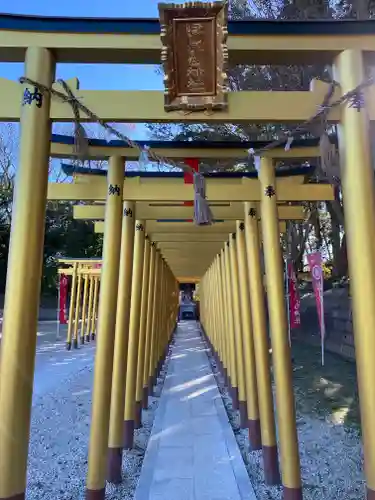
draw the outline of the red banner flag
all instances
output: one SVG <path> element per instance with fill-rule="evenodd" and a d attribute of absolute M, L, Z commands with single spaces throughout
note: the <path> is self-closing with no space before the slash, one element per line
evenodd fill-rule
<path fill-rule="evenodd" d="M 322 361 L 322 365 L 324 365 L 324 351 L 325 329 L 324 313 L 323 294 L 323 281 L 324 281 L 321 256 L 319 252 L 315 252 L 307 255 L 307 259 L 312 277 L 312 283 L 316 301 L 320 328 L 321 340 Z"/>
<path fill-rule="evenodd" d="M 67 306 L 68 284 L 68 279 L 66 275 L 62 274 L 60 275 L 59 292 L 59 323 L 62 324 L 67 324 L 66 310 Z"/>
<path fill-rule="evenodd" d="M 298 288 L 297 276 L 294 269 L 293 263 L 289 261 L 288 266 L 288 273 L 289 287 L 288 285 L 289 293 L 289 308 L 290 328 L 293 329 L 299 327 L 301 323 L 300 310 L 300 300 Z"/>

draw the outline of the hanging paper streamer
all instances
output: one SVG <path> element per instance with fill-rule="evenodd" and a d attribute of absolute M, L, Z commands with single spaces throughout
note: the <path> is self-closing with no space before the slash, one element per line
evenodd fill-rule
<path fill-rule="evenodd" d="M 140 153 L 139 160 L 138 159 L 140 168 L 146 168 L 149 162 L 149 146 L 144 146 Z"/>
<path fill-rule="evenodd" d="M 323 274 L 321 254 L 319 252 L 315 252 L 307 255 L 307 259 L 312 277 L 312 282 L 316 300 L 319 321 L 321 338 L 321 352 L 322 366 L 324 366 L 324 355 L 325 333 L 324 309 L 323 298 L 323 281 L 324 283 Z"/>
<path fill-rule="evenodd" d="M 254 156 L 254 166 L 258 174 L 260 173 L 261 163 L 261 158 L 258 156 Z"/>
<path fill-rule="evenodd" d="M 251 147 L 248 151 L 248 153 L 249 157 L 253 157 L 254 162 L 254 166 L 258 174 L 260 173 L 261 161 L 261 160 L 260 156 L 254 156 L 255 152 L 256 151 L 252 148 Z"/>
<path fill-rule="evenodd" d="M 211 210 L 206 199 L 205 188 L 205 180 L 202 174 L 198 173 L 194 173 L 194 195 L 195 193 L 194 202 L 194 220 L 197 225 L 211 225 L 213 219 Z"/>
<path fill-rule="evenodd" d="M 112 133 L 109 129 L 105 128 L 104 131 L 105 129 L 105 134 L 104 136 L 105 140 L 107 143 L 111 142 L 113 134 Z"/>
<path fill-rule="evenodd" d="M 62 324 L 67 324 L 67 320 L 66 313 L 67 306 L 68 284 L 68 279 L 66 275 L 62 274 L 61 274 L 60 278 L 59 289 L 59 323 Z"/>
<path fill-rule="evenodd" d="M 288 137 L 284 150 L 285 148 L 285 151 L 289 151 L 291 148 L 291 146 L 293 142 L 294 138 L 292 137 Z"/>
<path fill-rule="evenodd" d="M 184 184 L 194 184 L 194 172 L 199 172 L 199 159 L 197 158 L 186 158 L 184 161 L 185 164 L 191 168 L 191 170 L 185 170 L 184 173 Z M 195 202 L 191 201 L 184 201 L 184 206 L 189 206 L 193 207 Z"/>

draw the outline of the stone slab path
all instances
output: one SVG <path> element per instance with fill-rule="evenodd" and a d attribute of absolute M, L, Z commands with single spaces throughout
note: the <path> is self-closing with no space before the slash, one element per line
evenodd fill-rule
<path fill-rule="evenodd" d="M 150 438 L 134 500 L 257 500 L 239 450 L 206 354 L 207 347 L 201 336 L 199 324 L 194 321 L 179 322 L 167 375 L 160 402 L 155 418 L 152 434 Z"/>

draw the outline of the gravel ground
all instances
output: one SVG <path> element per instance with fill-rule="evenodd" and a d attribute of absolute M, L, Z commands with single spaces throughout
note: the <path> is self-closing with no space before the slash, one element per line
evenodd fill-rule
<path fill-rule="evenodd" d="M 91 408 L 91 393 L 93 377 L 93 366 L 77 371 L 74 376 L 64 381 L 63 386 L 35 399 L 32 415 L 28 473 L 27 500 L 35 499 L 40 500 L 84 500 Z M 112 500 L 132 500 L 141 468 L 145 451 L 152 427 L 154 417 L 166 372 L 166 366 L 161 374 L 155 392 L 156 397 L 150 398 L 149 410 L 143 412 L 143 427 L 135 432 L 135 449 L 125 454 L 123 461 L 123 473 L 126 478 L 120 486 L 107 485 L 107 499 Z"/>
<path fill-rule="evenodd" d="M 363 464 L 362 447 L 358 422 L 345 419 L 350 409 L 344 405 L 338 406 L 334 398 L 330 409 L 326 401 L 319 406 L 324 408 L 319 410 L 311 402 L 306 406 L 306 394 L 301 383 L 297 385 L 295 393 L 297 412 L 297 420 L 304 496 L 304 500 L 357 500 L 365 497 L 363 473 Z M 249 444 L 247 430 L 239 429 L 237 412 L 233 412 L 231 400 L 223 385 L 223 381 L 217 370 L 216 364 L 213 357 L 209 353 L 209 358 L 214 372 L 216 376 L 226 409 L 258 500 L 282 500 L 282 494 L 281 487 L 266 486 L 263 481 L 263 468 L 261 452 L 248 452 Z M 346 362 L 336 358 L 334 362 L 338 368 L 348 366 Z M 319 403 L 322 395 L 317 388 L 314 393 Z M 295 366 L 297 371 L 305 367 Z M 313 353 L 309 346 L 310 358 Z M 347 372 L 352 375 L 350 367 Z M 309 396 L 311 401 L 312 389 Z"/>

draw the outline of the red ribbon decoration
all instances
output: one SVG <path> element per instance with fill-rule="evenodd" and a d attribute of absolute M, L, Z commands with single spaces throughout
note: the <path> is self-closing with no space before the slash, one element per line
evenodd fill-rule
<path fill-rule="evenodd" d="M 184 161 L 186 165 L 187 165 L 196 172 L 199 172 L 199 159 L 197 158 L 186 158 Z M 184 184 L 193 184 L 194 182 L 194 176 L 193 172 L 189 171 L 184 171 Z M 185 201 L 183 206 L 194 206 L 194 202 L 192 201 Z M 189 220 L 188 222 L 193 222 L 193 220 Z"/>
<path fill-rule="evenodd" d="M 62 274 L 60 275 L 59 292 L 59 323 L 62 324 L 67 324 L 67 320 L 66 313 L 67 306 L 68 284 L 68 279 L 66 275 Z"/>

